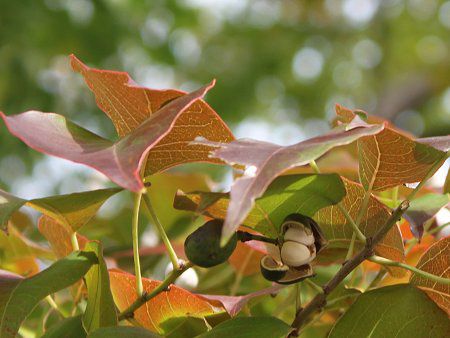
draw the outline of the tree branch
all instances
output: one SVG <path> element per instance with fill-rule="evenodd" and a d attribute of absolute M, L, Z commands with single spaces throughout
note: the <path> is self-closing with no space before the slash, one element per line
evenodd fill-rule
<path fill-rule="evenodd" d="M 297 312 L 296 316 L 291 326 L 297 330 L 290 334 L 293 336 L 298 336 L 298 330 L 303 326 L 310 315 L 324 307 L 326 304 L 326 298 L 351 272 L 365 260 L 374 255 L 374 248 L 384 237 L 387 233 L 396 223 L 402 216 L 409 206 L 409 201 L 405 200 L 396 208 L 390 217 L 382 228 L 378 230 L 376 234 L 372 237 L 367 239 L 365 247 L 356 255 L 351 259 L 345 262 L 336 275 L 326 284 L 322 287 L 323 292 L 318 294 L 310 301 L 306 307 Z"/>

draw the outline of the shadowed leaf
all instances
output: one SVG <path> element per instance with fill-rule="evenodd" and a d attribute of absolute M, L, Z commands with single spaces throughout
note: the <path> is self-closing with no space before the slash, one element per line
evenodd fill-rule
<path fill-rule="evenodd" d="M 440 209 L 449 204 L 450 200 L 450 194 L 429 194 L 418 197 L 410 202 L 410 206 L 404 216 L 404 218 L 408 220 L 410 227 L 412 233 L 416 238 L 421 239 L 424 231 L 424 223 L 433 218 Z"/>
<path fill-rule="evenodd" d="M 266 248 L 262 242 L 251 240 L 253 241 L 242 242 L 238 242 L 236 247 L 232 254 L 229 258 L 228 261 L 237 273 L 246 276 L 252 275 L 260 272 L 260 262 L 263 256 L 267 255 L 267 251 Z M 248 229 L 243 228 L 240 230 L 244 230 L 250 232 Z"/>
<path fill-rule="evenodd" d="M 335 174 L 301 174 L 299 175 L 289 175 L 278 177 L 271 183 L 262 197 L 257 199 L 253 207 L 242 221 L 242 225 L 254 229 L 260 233 L 273 238 L 277 237 L 282 222 L 288 214 L 299 213 L 312 217 L 319 209 L 339 202 L 345 196 L 345 188 L 339 176 Z M 213 218 L 224 219 L 230 206 L 228 194 L 218 193 L 190 193 L 186 194 L 179 192 L 176 197 L 174 204 L 175 208 L 202 213 Z"/>
<path fill-rule="evenodd" d="M 288 324 L 274 317 L 238 317 L 224 322 L 216 326 L 211 330 L 197 337 L 200 338 L 222 338 L 237 337 L 235 338 L 244 337 L 279 338 L 286 337 L 292 329 Z"/>
<path fill-rule="evenodd" d="M 54 293 L 71 285 L 79 280 L 89 269 L 89 268 L 98 261 L 93 253 L 75 252 L 70 255 L 56 262 L 48 268 L 30 278 L 23 279 L 22 277 L 3 271 L 0 272 L 0 333 L 1 338 L 15 337 L 22 322 L 39 302 L 48 295 Z"/>
<path fill-rule="evenodd" d="M 222 308 L 216 307 L 207 301 L 175 285 L 171 285 L 169 291 L 163 292 L 148 302 L 136 311 L 134 317 L 143 327 L 157 333 L 164 334 L 164 321 L 173 318 L 184 317 L 188 317 L 202 318 L 211 315 L 224 312 Z M 111 289 L 116 305 L 120 311 L 125 310 L 136 298 L 136 285 L 135 276 L 119 270 L 109 270 L 110 277 Z M 143 278 L 144 291 L 149 293 L 162 282 L 154 280 Z"/>
<path fill-rule="evenodd" d="M 0 200 L 4 200 L 0 205 L 0 219 L 2 227 L 6 227 L 8 221 L 14 212 L 24 205 L 31 207 L 40 212 L 57 220 L 69 229 L 76 231 L 90 220 L 107 199 L 113 195 L 123 190 L 119 188 L 111 188 L 84 192 L 53 196 L 28 200 L 21 199 L 10 194 L 0 190 Z"/>
<path fill-rule="evenodd" d="M 170 102 L 148 118 L 129 134 L 114 143 L 99 136 L 65 119 L 62 115 L 32 111 L 16 115 L 7 116 L 0 112 L 10 132 L 32 148 L 38 151 L 86 165 L 95 169 L 104 174 L 114 182 L 126 189 L 136 192 L 140 191 L 144 186 L 139 173 L 147 152 L 169 133 L 179 115 L 198 99 L 203 97 L 214 84 L 212 83 L 193 92 L 179 97 Z"/>
<path fill-rule="evenodd" d="M 417 268 L 432 274 L 445 278 L 450 278 L 450 237 L 446 237 L 433 244 L 422 256 L 417 264 Z M 414 273 L 413 273 L 410 280 L 411 283 L 417 286 L 421 289 L 440 307 L 450 316 L 450 286 L 438 283 Z"/>
<path fill-rule="evenodd" d="M 235 181 L 230 192 L 231 200 L 222 234 L 224 241 L 230 237 L 240 224 L 244 221 L 254 204 L 255 199 L 262 196 L 267 187 L 277 176 L 291 168 L 307 164 L 321 156 L 334 147 L 351 143 L 361 137 L 378 133 L 383 129 L 384 125 L 367 125 L 363 121 L 355 119 L 352 123 L 340 126 L 321 136 L 315 137 L 290 146 L 280 146 L 275 144 L 247 139 L 234 141 L 228 144 L 222 144 L 205 140 L 197 141 L 197 143 L 219 148 L 211 152 L 211 156 L 221 159 L 231 165 L 237 164 L 246 165 L 249 173 Z"/>
<path fill-rule="evenodd" d="M 87 305 L 82 319 L 83 325 L 87 332 L 89 333 L 100 327 L 117 326 L 117 316 L 114 301 L 111 292 L 108 271 L 103 256 L 101 243 L 96 241 L 90 241 L 85 247 L 85 252 L 93 252 L 98 258 L 98 264 L 92 266 L 86 274 L 85 278 L 87 289 Z"/>
<path fill-rule="evenodd" d="M 349 338 L 372 337 L 446 337 L 450 331 L 450 322 L 444 312 L 439 309 L 424 293 L 413 286 L 406 284 L 401 284 L 377 289 L 363 293 L 347 311 L 337 322 L 330 333 L 328 337 L 333 338 L 344 337 Z"/>
<path fill-rule="evenodd" d="M 172 89 L 166 90 L 156 90 L 138 86 L 127 73 L 89 68 L 72 55 L 71 62 L 73 69 L 83 75 L 86 82 L 95 95 L 98 107 L 112 120 L 120 137 L 123 137 L 136 129 L 139 125 L 169 102 L 187 93 Z M 148 153 L 148 159 L 146 165 L 145 176 L 150 175 L 182 163 L 203 161 L 214 162 L 220 162 L 208 157 L 209 147 L 188 144 L 199 135 L 217 142 L 228 142 L 235 139 L 227 126 L 210 106 L 202 100 L 198 100 L 182 112 L 168 134 L 163 137 Z"/>
<path fill-rule="evenodd" d="M 344 256 L 351 240 L 353 232 L 352 228 L 347 219 L 337 206 L 331 206 L 319 210 L 314 217 L 324 233 L 330 244 L 319 255 L 318 260 L 322 259 L 326 260 L 330 258 L 333 262 L 338 258 Z M 363 217 L 360 224 L 360 229 L 366 237 L 373 236 L 386 222 L 390 215 L 390 210 L 374 197 L 370 197 L 366 213 Z M 404 261 L 404 251 L 402 238 L 398 226 L 394 226 L 376 247 L 376 252 L 381 256 L 398 261 Z M 340 203 L 348 212 L 351 217 L 355 220 L 361 208 L 365 193 L 364 188 L 359 184 L 342 178 L 346 189 L 346 195 Z M 358 248 L 362 248 L 364 244 L 357 240 L 354 245 Z M 391 269 L 391 271 L 403 275 L 402 269 Z"/>
<path fill-rule="evenodd" d="M 69 338 L 86 338 L 86 333 L 82 325 L 81 316 L 73 317 L 65 318 L 61 321 L 47 330 L 41 338 L 62 338 L 60 337 Z"/>
<path fill-rule="evenodd" d="M 132 327 L 119 326 L 115 327 L 100 328 L 96 330 L 88 335 L 88 338 L 106 338 L 104 337 L 113 338 L 157 338 L 161 336 L 149 331 L 139 327 Z"/>

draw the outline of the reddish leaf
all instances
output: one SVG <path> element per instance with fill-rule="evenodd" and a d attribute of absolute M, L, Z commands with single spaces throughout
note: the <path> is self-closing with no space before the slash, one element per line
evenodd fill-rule
<path fill-rule="evenodd" d="M 165 90 L 155 90 L 136 85 L 127 73 L 94 69 L 88 67 L 72 55 L 71 62 L 73 69 L 83 75 L 86 82 L 95 95 L 99 108 L 104 111 L 113 122 L 120 137 L 127 135 L 136 129 L 139 125 L 169 102 L 187 93 L 173 89 Z M 163 137 L 148 153 L 148 160 L 146 164 L 145 176 L 150 175 L 182 163 L 198 161 L 219 162 L 219 161 L 208 157 L 209 147 L 188 144 L 198 136 L 202 136 L 217 142 L 229 142 L 234 139 L 231 131 L 211 107 L 200 99 L 182 112 L 168 134 Z"/>
<path fill-rule="evenodd" d="M 236 272 L 246 276 L 252 275 L 260 272 L 260 262 L 263 256 L 267 255 L 267 251 L 265 247 L 262 242 L 251 240 L 253 241 L 242 242 L 238 242 L 236 248 L 231 255 L 228 260 L 230 264 L 235 270 Z M 242 228 L 242 230 L 254 233 L 256 233 L 246 228 Z"/>
<path fill-rule="evenodd" d="M 393 128 L 386 127 L 383 131 L 377 134 L 361 138 L 358 141 L 360 164 L 359 172 L 361 182 L 366 190 L 370 191 L 374 190 L 379 191 L 407 183 L 414 183 L 423 180 L 435 163 L 444 160 L 446 153 L 425 144 L 433 143 L 438 148 L 444 143 L 443 139 L 434 142 L 427 140 L 420 142 L 415 141 L 404 133 Z M 348 122 L 358 115 L 347 109 L 339 106 L 336 110 L 341 121 Z"/>
<path fill-rule="evenodd" d="M 281 146 L 270 143 L 252 140 L 242 140 L 234 141 L 228 144 L 221 144 L 204 140 L 199 143 L 220 148 L 212 152 L 212 156 L 219 158 L 232 165 L 237 163 L 252 167 L 252 173 L 236 180 L 232 187 L 230 193 L 231 199 L 222 234 L 225 240 L 232 234 L 243 221 L 253 206 L 255 199 L 261 196 L 272 181 L 283 172 L 296 166 L 304 165 L 321 156 L 334 147 L 351 143 L 361 137 L 378 133 L 383 129 L 383 125 L 374 125 L 370 126 L 357 119 L 348 125 L 341 126 L 324 135 L 320 136 L 289 146 Z"/>
<path fill-rule="evenodd" d="M 433 244 L 423 255 L 418 262 L 417 267 L 419 269 L 444 278 L 450 278 L 450 237 L 446 237 Z M 440 283 L 435 282 L 419 275 L 413 273 L 411 277 L 410 282 L 425 291 L 430 298 L 450 316 L 450 286 Z"/>
<path fill-rule="evenodd" d="M 216 301 L 220 302 L 227 311 L 232 317 L 236 316 L 241 310 L 251 299 L 262 296 L 268 295 L 272 295 L 276 294 L 286 286 L 280 285 L 276 285 L 271 287 L 254 292 L 246 295 L 240 296 L 211 295 L 199 295 L 208 300 Z"/>
<path fill-rule="evenodd" d="M 318 259 L 336 261 L 337 258 L 344 257 L 353 234 L 353 230 L 347 219 L 337 206 L 329 206 L 318 211 L 314 217 L 323 231 L 325 236 L 329 241 L 329 246 L 320 254 Z M 371 196 L 368 204 L 367 211 L 361 221 L 360 228 L 364 235 L 368 237 L 373 236 L 376 231 L 382 227 L 390 216 L 390 210 L 373 196 Z M 376 247 L 376 252 L 381 256 L 398 261 L 404 261 L 404 251 L 402 238 L 398 227 L 394 226 L 385 237 Z M 348 212 L 353 219 L 356 219 L 361 208 L 365 193 L 364 188 L 359 184 L 343 178 L 347 193 L 341 204 Z M 392 272 L 403 275 L 404 271 L 401 269 L 393 269 Z M 356 240 L 356 247 L 362 248 L 363 244 L 358 240 Z"/>
<path fill-rule="evenodd" d="M 29 146 L 35 150 L 83 164 L 96 169 L 104 174 L 117 184 L 131 191 L 138 192 L 144 187 L 139 172 L 145 158 L 146 153 L 171 131 L 179 115 L 183 112 L 193 103 L 204 96 L 209 89 L 213 87 L 214 82 L 198 90 L 180 97 L 167 104 L 146 120 L 130 133 L 115 143 L 107 140 L 67 120 L 62 115 L 33 111 L 11 116 L 7 116 L 0 112 L 10 132 L 19 138 Z"/>
<path fill-rule="evenodd" d="M 164 334 L 164 322 L 172 318 L 187 317 L 203 318 L 210 315 L 223 312 L 223 308 L 218 308 L 206 300 L 175 285 L 171 285 L 169 291 L 160 294 L 135 311 L 134 319 L 138 321 L 140 325 L 154 332 Z M 121 312 L 130 305 L 136 298 L 136 285 L 135 276 L 119 270 L 109 270 L 110 277 L 111 289 L 116 305 Z M 162 282 L 154 280 L 143 278 L 144 291 L 149 293 Z"/>
<path fill-rule="evenodd" d="M 431 137 L 417 139 L 418 142 L 434 147 L 436 149 L 446 152 L 450 150 L 450 135 L 445 136 Z"/>

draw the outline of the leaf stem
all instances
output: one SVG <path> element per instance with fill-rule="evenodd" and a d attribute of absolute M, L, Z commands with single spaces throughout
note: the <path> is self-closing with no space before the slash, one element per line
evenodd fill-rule
<path fill-rule="evenodd" d="M 74 251 L 78 251 L 80 250 L 76 232 L 73 232 L 71 235 L 71 242 L 73 250 Z"/>
<path fill-rule="evenodd" d="M 132 237 L 133 251 L 134 265 L 136 280 L 136 285 L 137 297 L 141 297 L 143 293 L 143 287 L 141 271 L 140 263 L 139 250 L 139 237 L 138 233 L 139 213 L 141 201 L 142 193 L 136 193 L 134 196 L 134 202 L 132 224 Z"/>
<path fill-rule="evenodd" d="M 450 279 L 437 276 L 416 268 L 412 266 L 399 262 L 393 261 L 382 257 L 376 256 L 375 255 L 367 259 L 370 261 L 384 266 L 393 266 L 403 268 L 413 272 L 422 276 L 426 278 L 434 281 L 441 284 L 450 285 Z"/>
<path fill-rule="evenodd" d="M 352 256 L 354 251 L 354 247 L 356 238 L 356 232 L 353 232 L 351 240 L 347 253 L 345 260 L 349 260 Z"/>
<path fill-rule="evenodd" d="M 144 202 L 150 215 L 151 219 L 152 219 L 167 250 L 168 254 L 173 266 L 173 270 L 175 271 L 180 269 L 179 260 L 175 251 L 173 248 L 171 243 L 153 207 L 150 198 L 146 192 L 143 196 Z"/>
<path fill-rule="evenodd" d="M 65 318 L 67 318 L 69 315 L 58 306 L 51 296 L 52 295 L 47 295 L 45 299 L 51 307 L 52 308 L 57 311 Z"/>
<path fill-rule="evenodd" d="M 306 284 L 311 288 L 316 291 L 320 293 L 323 291 L 321 287 L 309 279 L 306 279 L 304 280 L 305 284 Z"/>
<path fill-rule="evenodd" d="M 321 173 L 319 168 L 315 160 L 311 160 L 313 161 L 309 161 L 311 162 L 309 163 L 311 167 L 315 173 L 319 174 Z"/>
<path fill-rule="evenodd" d="M 337 205 L 337 206 L 342 213 L 350 224 L 354 232 L 358 238 L 358 239 L 364 243 L 366 242 L 366 238 L 357 225 L 348 212 L 342 205 L 340 202 Z"/>
<path fill-rule="evenodd" d="M 236 232 L 237 236 L 237 239 L 242 242 L 244 242 L 254 240 L 269 243 L 276 245 L 279 245 L 278 239 L 275 239 L 267 237 L 260 235 L 258 235 L 243 231 L 240 230 Z"/>
<path fill-rule="evenodd" d="M 184 263 L 180 264 L 178 269 L 172 270 L 168 276 L 154 289 L 149 293 L 144 292 L 141 296 L 136 299 L 129 307 L 119 314 L 118 319 L 123 320 L 127 319 L 134 318 L 134 312 L 146 303 L 161 293 L 170 290 L 170 285 L 180 276 L 187 270 L 193 266 L 189 261 Z"/>

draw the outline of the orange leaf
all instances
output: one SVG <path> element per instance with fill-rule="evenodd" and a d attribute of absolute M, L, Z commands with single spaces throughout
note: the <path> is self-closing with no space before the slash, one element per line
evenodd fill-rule
<path fill-rule="evenodd" d="M 201 318 L 218 313 L 224 312 L 224 308 L 218 308 L 214 306 L 208 301 L 177 286 L 171 285 L 169 291 L 163 292 L 148 302 L 136 311 L 134 318 L 144 327 L 154 332 L 164 334 L 164 322 L 170 319 L 184 317 L 190 317 Z M 113 269 L 109 271 L 111 288 L 114 300 L 119 310 L 123 312 L 136 298 L 136 285 L 135 276 L 120 270 Z M 157 287 L 162 282 L 155 280 L 143 278 L 144 291 L 148 293 Z"/>
<path fill-rule="evenodd" d="M 185 92 L 171 89 L 165 90 L 156 90 L 138 86 L 127 73 L 95 69 L 88 67 L 72 55 L 71 60 L 72 68 L 83 76 L 89 87 L 95 95 L 98 107 L 112 120 L 120 137 L 127 135 L 153 114 L 170 101 L 186 93 Z M 179 116 L 170 132 L 163 138 L 149 151 L 145 174 L 147 176 L 182 163 L 203 161 L 217 163 L 219 160 L 208 158 L 210 147 L 188 144 L 198 136 L 202 136 L 210 140 L 221 142 L 229 142 L 235 139 L 227 126 L 210 106 L 203 101 L 197 101 Z"/>
<path fill-rule="evenodd" d="M 374 190 L 379 191 L 407 183 L 414 183 L 423 180 L 435 163 L 439 161 L 443 161 L 446 157 L 446 153 L 426 144 L 416 141 L 404 133 L 391 127 L 386 126 L 383 131 L 377 134 L 360 138 L 358 142 L 360 165 L 359 173 L 361 182 L 366 190 L 370 191 Z M 343 122 L 350 122 L 356 114 L 352 111 L 340 106 L 336 106 L 336 112 L 338 116 Z M 379 123 L 376 119 L 368 119 L 372 122 Z"/>
<path fill-rule="evenodd" d="M 422 255 L 416 267 L 419 269 L 435 275 L 446 278 L 450 278 L 450 237 L 445 237 L 434 244 Z M 450 286 L 435 282 L 419 275 L 413 273 L 411 277 L 410 282 L 425 291 L 430 298 L 439 306 L 450 315 Z"/>

